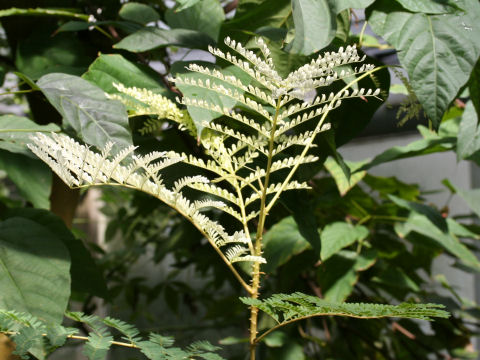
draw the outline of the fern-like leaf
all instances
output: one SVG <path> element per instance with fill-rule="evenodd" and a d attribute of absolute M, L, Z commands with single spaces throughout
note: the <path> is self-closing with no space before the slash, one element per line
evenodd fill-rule
<path fill-rule="evenodd" d="M 449 313 L 443 310 L 444 306 L 436 304 L 426 304 L 404 303 L 397 305 L 389 305 L 365 303 L 332 303 L 316 297 L 297 292 L 292 294 L 276 294 L 266 299 L 262 300 L 242 297 L 240 299 L 244 304 L 257 307 L 274 319 L 277 325 L 259 337 L 259 339 L 268 333 L 279 327 L 286 325 L 292 322 L 312 317 L 321 316 L 342 316 L 366 319 L 384 318 L 388 317 L 407 318 L 426 320 L 431 320 L 435 317 L 445 318 L 449 318 Z"/>

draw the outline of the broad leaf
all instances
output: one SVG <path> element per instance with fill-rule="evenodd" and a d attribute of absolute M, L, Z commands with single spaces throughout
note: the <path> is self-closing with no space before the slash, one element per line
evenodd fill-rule
<path fill-rule="evenodd" d="M 109 141 L 114 142 L 114 147 L 116 150 L 129 146 L 132 142 L 130 133 L 128 129 L 128 119 L 126 111 L 122 103 L 107 98 L 102 90 L 82 78 L 64 74 L 54 74 L 44 75 L 37 84 L 50 102 L 63 117 L 64 126 L 68 126 L 74 129 L 81 138 L 87 143 L 95 146 L 100 149 L 104 148 L 105 144 Z"/>
<path fill-rule="evenodd" d="M 386 150 L 382 153 L 376 156 L 376 157 L 357 171 L 367 170 L 375 166 L 388 162 L 405 158 L 425 155 L 438 152 L 444 152 L 450 150 L 455 147 L 456 138 L 452 137 L 442 138 L 438 138 L 417 140 L 405 146 L 396 146 Z"/>
<path fill-rule="evenodd" d="M 175 0 L 178 5 L 177 6 L 175 9 L 175 11 L 179 12 L 189 8 L 189 7 L 193 6 L 201 1 L 202 0 Z"/>
<path fill-rule="evenodd" d="M 0 287 L 2 291 L 0 295 L 0 307 L 29 313 L 45 321 L 61 323 L 68 301 L 70 293 L 70 281 L 69 268 L 70 262 L 67 250 L 57 235 L 38 223 L 23 218 L 12 218 L 0 223 Z"/>
<path fill-rule="evenodd" d="M 271 273 L 279 266 L 287 262 L 291 257 L 300 253 L 310 247 L 308 242 L 300 233 L 294 219 L 291 217 L 287 217 L 273 226 L 263 237 L 264 249 L 263 255 L 268 262 L 261 269 L 267 273 Z"/>
<path fill-rule="evenodd" d="M 453 0 L 401 0 L 394 0 L 399 3 L 406 9 L 413 12 L 419 12 L 431 14 L 437 14 L 450 13 L 460 9 L 458 6 Z"/>
<path fill-rule="evenodd" d="M 352 175 L 348 179 L 347 177 L 339 164 L 331 157 L 328 157 L 324 164 L 325 168 L 327 169 L 334 179 L 337 185 L 340 195 L 343 196 L 352 188 L 365 177 L 367 171 L 360 171 L 356 172 L 366 161 L 356 163 L 350 162 L 346 162 L 346 164 L 350 169 Z"/>
<path fill-rule="evenodd" d="M 74 291 L 106 298 L 107 294 L 107 290 L 105 281 L 99 267 L 96 265 L 95 261 L 80 239 L 77 240 L 61 219 L 49 211 L 36 209 L 23 209 L 15 208 L 7 210 L 6 218 L 11 218 L 16 217 L 30 220 L 47 228 L 50 232 L 54 233 L 67 249 L 70 255 L 71 263 L 70 271 L 72 292 Z"/>
<path fill-rule="evenodd" d="M 335 10 L 329 4 L 328 0 L 292 0 L 292 4 L 293 18 L 295 26 L 295 36 L 293 41 L 285 47 L 286 50 L 293 53 L 308 55 L 320 50 L 329 44 L 334 38 L 336 30 Z"/>
<path fill-rule="evenodd" d="M 388 266 L 387 268 L 382 270 L 378 275 L 371 278 L 371 281 L 379 283 L 385 285 L 389 287 L 395 287 L 399 288 L 408 289 L 415 292 L 420 290 L 420 289 L 416 282 L 413 280 L 399 267 Z"/>
<path fill-rule="evenodd" d="M 476 112 L 472 101 L 469 101 L 466 106 L 460 124 L 457 140 L 457 160 L 465 159 L 472 155 L 480 149 L 480 129 L 478 126 L 478 116 Z"/>
<path fill-rule="evenodd" d="M 166 11 L 165 18 L 168 25 L 173 29 L 177 28 L 194 30 L 205 33 L 214 40 L 218 40 L 221 26 L 225 19 L 225 15 L 223 9 L 218 0 L 203 0 L 180 12 L 170 9 Z"/>
<path fill-rule="evenodd" d="M 367 7 L 375 1 L 376 0 L 336 0 L 334 2 L 336 9 L 337 13 L 343 10 L 351 8 L 358 9 L 362 9 Z"/>
<path fill-rule="evenodd" d="M 160 20 L 160 16 L 154 8 L 145 4 L 134 2 L 128 2 L 122 6 L 119 12 L 119 16 L 124 19 L 130 21 L 144 25 L 151 22 L 155 22 Z"/>
<path fill-rule="evenodd" d="M 400 236 L 405 237 L 412 231 L 416 232 L 430 238 L 464 263 L 468 267 L 476 271 L 480 271 L 480 263 L 474 254 L 451 233 L 450 232 L 446 233 L 441 230 L 436 226 L 424 215 L 412 211 L 404 224 L 396 224 L 395 229 Z"/>
<path fill-rule="evenodd" d="M 21 195 L 34 206 L 38 208 L 44 208 L 48 209 L 50 206 L 50 202 L 49 198 L 51 189 L 52 177 L 52 173 L 46 164 L 37 159 L 34 159 L 21 154 L 12 153 L 4 150 L 0 150 L 0 169 L 5 171 L 10 179 L 17 187 Z"/>
<path fill-rule="evenodd" d="M 0 117 L 0 148 L 12 152 L 19 153 L 30 157 L 34 155 L 26 148 L 26 144 L 30 142 L 29 136 L 35 132 L 57 132 L 61 130 L 56 124 L 40 125 L 25 117 L 10 115 L 4 115 Z"/>
<path fill-rule="evenodd" d="M 327 260 L 319 269 L 317 274 L 319 283 L 322 289 L 325 300 L 336 302 L 344 302 L 352 292 L 355 285 L 358 282 L 359 276 L 358 272 L 366 270 L 374 265 L 376 261 L 376 251 L 367 251 L 361 254 L 351 251 L 343 250 L 338 253 Z"/>
<path fill-rule="evenodd" d="M 143 52 L 169 46 L 176 46 L 197 49 L 207 49 L 209 45 L 214 45 L 214 41 L 208 36 L 198 31 L 183 29 L 176 29 L 168 30 L 151 27 L 145 27 L 121 40 L 121 41 L 114 45 L 114 48 L 127 50 L 133 52 Z"/>
<path fill-rule="evenodd" d="M 478 115 L 480 116 L 480 58 L 479 58 L 471 74 L 471 76 L 469 82 L 468 81 L 469 86 L 469 90 L 471 101 L 472 101 Z"/>
<path fill-rule="evenodd" d="M 475 189 L 467 190 L 461 189 L 455 186 L 454 187 L 455 189 L 457 194 L 465 201 L 472 211 L 480 217 L 480 189 Z"/>
<path fill-rule="evenodd" d="M 42 16 L 65 17 L 69 17 L 83 20 L 87 22 L 89 15 L 84 14 L 80 13 L 76 13 L 68 10 L 53 8 L 18 8 L 13 7 L 5 10 L 0 10 L 0 17 L 13 16 L 17 15 L 28 16 Z"/>
<path fill-rule="evenodd" d="M 321 233 L 321 258 L 323 262 L 344 248 L 351 245 L 357 241 L 362 241 L 370 234 L 367 228 L 361 225 L 354 225 L 344 222 L 335 222 L 326 226 Z"/>
<path fill-rule="evenodd" d="M 402 8 L 393 6 L 390 0 L 380 0 L 367 10 L 368 20 L 374 31 L 385 38 L 389 43 L 397 49 L 400 62 L 408 73 L 409 79 L 417 97 L 434 126 L 438 128 L 444 113 L 461 88 L 467 81 L 480 53 L 480 37 L 473 34 L 479 34 L 480 28 L 480 3 L 475 0 L 467 0 L 456 2 L 461 8 L 468 8 L 468 12 L 430 16 L 422 13 L 409 13 Z"/>
<path fill-rule="evenodd" d="M 163 95 L 167 93 L 164 84 L 156 80 L 160 76 L 149 67 L 131 62 L 118 54 L 101 54 L 90 66 L 87 72 L 81 76 L 82 78 L 89 81 L 99 87 L 106 92 L 114 94 L 119 92 L 112 84 L 117 83 L 123 84 L 127 87 L 145 88 Z"/>
<path fill-rule="evenodd" d="M 17 46 L 15 61 L 17 69 L 34 80 L 38 79 L 42 76 L 49 73 L 66 73 L 74 75 L 80 75 L 86 70 L 93 59 L 95 52 L 91 49 L 75 35 L 70 33 L 60 34 L 52 37 L 50 33 L 45 31 L 40 30 L 26 39 L 19 42 Z"/>

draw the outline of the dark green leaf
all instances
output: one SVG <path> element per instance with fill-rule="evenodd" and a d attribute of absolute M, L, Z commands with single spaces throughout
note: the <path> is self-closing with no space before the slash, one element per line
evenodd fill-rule
<path fill-rule="evenodd" d="M 88 54 L 94 54 L 88 47 L 73 34 L 59 34 L 53 37 L 48 33 L 41 30 L 18 44 L 15 61 L 18 70 L 34 80 L 38 79 L 45 74 L 59 72 L 75 75 L 80 75 L 87 69 L 93 57 Z"/>
<path fill-rule="evenodd" d="M 154 8 L 145 4 L 134 2 L 129 2 L 124 4 L 121 8 L 119 12 L 119 16 L 124 19 L 130 21 L 144 25 L 151 22 L 155 22 L 160 20 L 160 16 Z"/>
<path fill-rule="evenodd" d="M 322 289 L 325 299 L 329 301 L 338 302 L 345 301 L 352 292 L 355 285 L 358 281 L 358 272 L 366 270 L 375 264 L 376 260 L 376 253 L 373 251 L 368 251 L 362 254 L 358 254 L 352 251 L 343 250 L 328 259 L 318 271 L 318 281 Z"/>
<path fill-rule="evenodd" d="M 24 155 L 32 157 L 34 155 L 26 148 L 26 144 L 30 142 L 29 136 L 30 136 L 35 132 L 57 132 L 61 130 L 56 124 L 43 125 L 39 125 L 27 118 L 13 115 L 4 115 L 0 117 L 0 148 L 11 152 L 20 153 Z"/>
<path fill-rule="evenodd" d="M 147 88 L 155 93 L 165 94 L 168 92 L 162 82 L 157 80 L 160 76 L 149 67 L 134 63 L 129 61 L 119 54 L 101 54 L 90 66 L 87 72 L 81 76 L 82 78 L 89 81 L 99 87 L 106 92 L 113 94 L 119 91 L 111 84 L 116 83 L 124 84 L 127 87 Z"/>
<path fill-rule="evenodd" d="M 95 295 L 106 299 L 107 293 L 106 283 L 99 268 L 81 240 L 76 239 L 61 219 L 49 211 L 36 209 L 18 209 L 9 209 L 6 215 L 7 218 L 14 217 L 26 218 L 35 222 L 43 226 L 56 235 L 63 243 L 70 253 L 71 265 L 70 270 L 72 291 L 76 291 L 81 293 Z"/>
<path fill-rule="evenodd" d="M 267 273 L 271 273 L 279 266 L 286 263 L 291 257 L 300 253 L 307 249 L 310 246 L 308 242 L 300 233 L 295 221 L 292 217 L 288 217 L 275 224 L 264 236 L 264 250 L 263 255 L 268 262 L 261 268 Z"/>
<path fill-rule="evenodd" d="M 344 248 L 351 245 L 357 241 L 362 241 L 370 234 L 367 228 L 361 225 L 354 225 L 344 222 L 335 222 L 326 226 L 321 233 L 321 260 L 324 261 Z"/>
<path fill-rule="evenodd" d="M 130 35 L 129 35 L 113 46 L 114 48 L 127 50 L 133 52 L 143 52 L 159 48 L 170 46 L 175 46 L 198 49 L 207 49 L 209 45 L 214 45 L 215 43 L 213 39 L 203 33 L 197 31 L 185 29 L 177 29 L 167 30 L 150 27 L 145 27 Z"/>
<path fill-rule="evenodd" d="M 82 139 L 87 143 L 95 146 L 100 149 L 104 148 L 105 144 L 109 141 L 113 142 L 116 150 L 129 146 L 132 142 L 130 133 L 128 129 L 128 119 L 126 111 L 123 105 L 118 101 L 108 99 L 102 90 L 85 80 L 81 78 L 65 74 L 54 74 L 44 75 L 37 83 L 40 88 L 50 102 L 63 117 L 64 125 L 73 128 Z"/>
<path fill-rule="evenodd" d="M 20 193 L 28 201 L 38 208 L 50 208 L 50 202 L 49 198 L 50 194 L 52 178 L 52 174 L 48 166 L 39 160 L 28 157 L 21 154 L 17 154 L 2 150 L 0 150 L 0 168 L 5 171 L 10 179 L 17 187 Z"/>
<path fill-rule="evenodd" d="M 471 101 L 472 101 L 478 116 L 480 113 L 480 58 L 479 58 L 471 74 L 471 76 L 469 82 L 468 81 Z"/>
<path fill-rule="evenodd" d="M 195 30 L 206 34 L 211 38 L 217 41 L 222 23 L 225 19 L 225 15 L 223 9 L 218 0 L 203 0 L 180 12 L 176 9 L 174 10 L 170 9 L 166 11 L 165 18 L 168 25 L 173 29 L 186 29 Z"/>
<path fill-rule="evenodd" d="M 69 271 L 70 261 L 67 250 L 57 235 L 38 223 L 22 218 L 11 218 L 0 223 L 0 284 L 0 307 L 29 313 L 43 320 L 58 323 L 62 322 L 70 294 L 70 280 Z"/>
<path fill-rule="evenodd" d="M 415 281 L 410 278 L 401 268 L 397 267 L 390 266 L 380 271 L 382 272 L 370 280 L 376 282 L 389 286 L 409 289 L 416 292 L 420 290 L 419 286 L 417 285 Z"/>
<path fill-rule="evenodd" d="M 480 16 L 480 3 L 475 0 L 464 0 L 456 3 L 463 8 L 468 8 L 468 12 L 432 16 L 421 13 L 411 13 L 392 5 L 390 0 L 378 0 L 367 12 L 368 20 L 374 31 L 385 38 L 389 43 L 397 49 L 400 62 L 407 71 L 413 89 L 417 97 L 434 126 L 438 128 L 444 113 L 457 94 L 460 89 L 467 81 L 480 53 L 480 37 L 474 35 L 480 32 L 480 22 L 477 21 Z"/>

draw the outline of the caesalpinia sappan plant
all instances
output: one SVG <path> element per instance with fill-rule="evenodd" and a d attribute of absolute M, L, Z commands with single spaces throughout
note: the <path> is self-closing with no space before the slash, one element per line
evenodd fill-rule
<path fill-rule="evenodd" d="M 309 188 L 307 183 L 294 180 L 295 173 L 302 164 L 315 162 L 319 158 L 309 153 L 318 134 L 331 128 L 326 115 L 341 105 L 343 100 L 355 97 L 378 96 L 380 89 L 353 89 L 354 84 L 376 71 L 373 65 L 364 64 L 355 47 L 340 48 L 337 52 L 326 53 L 283 78 L 276 71 L 269 49 L 262 39 L 257 39 L 258 52 L 248 50 L 241 44 L 227 38 L 225 43 L 231 52 L 210 48 L 212 54 L 232 64 L 252 78 L 248 84 L 219 70 L 194 64 L 187 66 L 191 72 L 201 74 L 204 80 L 186 75 L 172 79 L 176 84 L 191 86 L 235 100 L 238 106 L 227 109 L 206 99 L 184 97 L 178 100 L 182 105 L 210 110 L 222 115 L 221 119 L 203 122 L 204 135 L 198 134 L 189 113 L 168 99 L 144 89 L 128 88 L 120 84 L 114 84 L 122 94 L 115 97 L 124 101 L 135 115 L 144 114 L 157 115 L 160 120 L 168 119 L 178 123 L 191 134 L 199 138 L 209 159 L 205 160 L 189 155 L 170 152 L 154 152 L 144 156 L 137 156 L 133 146 L 112 155 L 112 144 L 107 144 L 99 154 L 65 135 L 55 134 L 47 135 L 39 133 L 34 136 L 30 149 L 45 162 L 71 187 L 81 188 L 99 185 L 123 186 L 143 191 L 156 197 L 182 214 L 200 231 L 243 287 L 246 295 L 240 299 L 250 307 L 249 351 L 251 360 L 255 360 L 257 344 L 268 334 L 280 327 L 305 318 L 334 315 L 364 318 L 399 317 L 424 319 L 449 316 L 432 304 L 402 304 L 397 306 L 372 304 L 328 303 L 317 297 L 299 293 L 274 295 L 266 300 L 260 297 L 262 275 L 261 267 L 267 260 L 262 255 L 262 243 L 266 218 L 284 191 Z M 162 169 L 181 162 L 201 169 L 203 175 L 189 176 L 177 179 L 173 186 L 167 187 L 162 179 Z M 230 234 L 220 223 L 209 218 L 205 213 L 213 207 L 230 215 L 238 221 L 238 230 Z M 260 310 L 272 317 L 277 325 L 259 334 L 257 325 Z M 189 200 L 182 191 L 187 187 L 205 194 L 203 200 Z M 236 267 L 237 262 L 247 262 L 252 265 L 249 279 Z M 329 85 L 338 80 L 348 82 L 339 92 L 329 92 Z M 144 133 L 155 129 L 157 121 L 147 122 Z M 339 67 L 352 69 L 338 72 Z M 296 155 L 287 155 L 293 149 Z M 280 171 L 284 176 L 274 176 Z"/>

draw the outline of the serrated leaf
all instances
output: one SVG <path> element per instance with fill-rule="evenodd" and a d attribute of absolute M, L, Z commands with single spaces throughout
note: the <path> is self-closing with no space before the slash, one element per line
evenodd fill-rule
<path fill-rule="evenodd" d="M 82 78 L 96 85 L 106 92 L 112 94 L 118 94 L 119 92 L 113 85 L 113 83 L 119 83 L 129 87 L 144 88 L 163 95 L 167 94 L 164 84 L 158 80 L 158 74 L 149 67 L 134 63 L 126 59 L 122 55 L 116 54 L 102 54 L 91 64 L 86 73 L 82 75 Z"/>
<path fill-rule="evenodd" d="M 144 25 L 151 22 L 155 22 L 161 19 L 156 10 L 150 6 L 145 4 L 134 2 L 128 2 L 122 6 L 119 12 L 119 16 L 124 19 L 130 21 Z"/>
<path fill-rule="evenodd" d="M 0 222 L 0 287 L 2 291 L 0 295 L 0 307 L 29 313 L 44 321 L 56 323 L 61 323 L 70 295 L 70 278 L 69 271 L 70 261 L 68 253 L 61 240 L 53 233 L 43 226 L 31 220 L 20 218 L 12 218 Z"/>
<path fill-rule="evenodd" d="M 478 126 L 478 116 L 475 110 L 474 106 L 473 101 L 469 101 L 466 105 L 462 116 L 459 128 L 457 140 L 457 161 L 465 159 L 472 155 L 480 149 L 480 129 Z"/>
<path fill-rule="evenodd" d="M 37 84 L 50 102 L 63 117 L 64 125 L 73 128 L 82 139 L 87 143 L 102 149 L 107 142 L 113 142 L 116 150 L 128 147 L 132 143 L 127 114 L 123 104 L 118 101 L 108 99 L 102 90 L 82 78 L 70 75 L 53 73 L 42 77 Z"/>
<path fill-rule="evenodd" d="M 83 350 L 83 354 L 87 356 L 89 360 L 104 360 L 106 357 L 109 349 L 111 345 L 111 341 L 113 341 L 113 337 L 109 336 L 100 336 L 94 333 L 90 333 L 88 340 L 85 344 Z"/>
<path fill-rule="evenodd" d="M 207 35 L 198 31 L 183 29 L 174 29 L 168 30 L 151 27 L 145 27 L 130 35 L 124 38 L 119 42 L 114 45 L 114 48 L 126 50 L 133 52 L 143 52 L 169 46 L 176 46 L 197 49 L 207 49 L 209 45 L 214 45 L 215 42 Z"/>
<path fill-rule="evenodd" d="M 308 242 L 300 233 L 295 221 L 292 217 L 288 217 L 275 224 L 272 228 L 267 231 L 263 237 L 264 251 L 263 256 L 268 262 L 261 268 L 264 272 L 269 273 L 273 272 L 279 266 L 287 262 L 291 257 L 304 251 L 310 246 Z"/>
<path fill-rule="evenodd" d="M 321 233 L 321 259 L 324 261 L 344 248 L 351 245 L 357 241 L 362 241 L 370 234 L 367 228 L 361 225 L 354 225 L 344 222 L 335 222 L 326 226 Z"/>
<path fill-rule="evenodd" d="M 419 12 L 431 14 L 438 14 L 451 13 L 455 11 L 460 10 L 458 6 L 454 1 L 450 0 L 445 0 L 441 1 L 435 0 L 395 0 L 399 3 L 406 9 L 413 12 Z"/>
<path fill-rule="evenodd" d="M 467 81 L 480 53 L 480 37 L 472 35 L 480 32 L 480 24 L 477 20 L 480 16 L 480 3 L 475 0 L 467 0 L 456 2 L 459 6 L 469 11 L 456 14 L 428 15 L 421 13 L 410 13 L 399 7 L 393 7 L 390 0 L 380 0 L 367 10 L 367 15 L 369 23 L 373 30 L 397 49 L 400 63 L 407 71 L 409 79 L 417 97 L 435 128 L 439 126 L 444 113 L 461 88 Z"/>
<path fill-rule="evenodd" d="M 31 157 L 34 155 L 26 148 L 26 144 L 30 142 L 29 136 L 36 132 L 57 132 L 61 130 L 56 124 L 40 125 L 37 124 L 28 118 L 14 115 L 4 115 L 0 117 L 0 148 L 11 152 L 18 153 Z"/>
<path fill-rule="evenodd" d="M 215 41 L 218 40 L 221 26 L 225 19 L 225 15 L 223 9 L 218 0 L 202 0 L 180 12 L 178 9 L 168 9 L 165 14 L 165 18 L 168 25 L 173 29 L 186 29 L 195 30 L 206 34 Z"/>
<path fill-rule="evenodd" d="M 46 164 L 36 159 L 20 154 L 12 153 L 4 150 L 0 150 L 0 169 L 5 171 L 10 179 L 17 187 L 20 193 L 25 199 L 33 204 L 37 208 L 50 208 L 50 203 L 49 196 L 50 196 L 52 180 L 52 173 Z"/>

